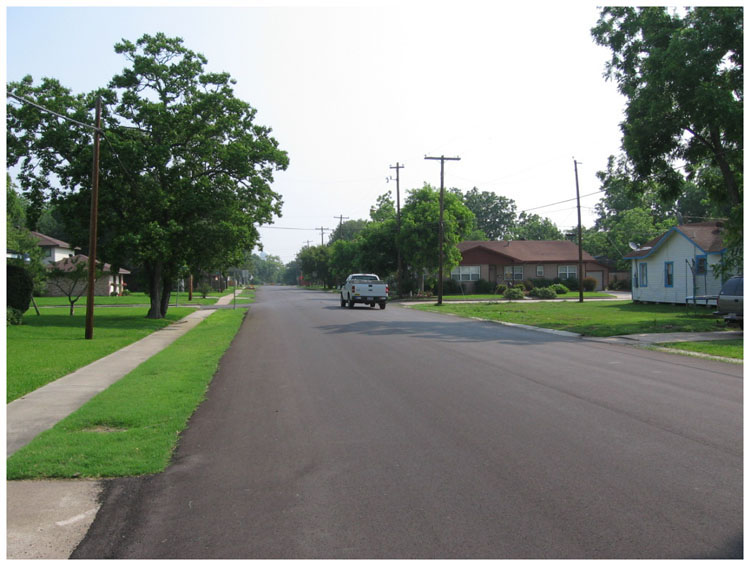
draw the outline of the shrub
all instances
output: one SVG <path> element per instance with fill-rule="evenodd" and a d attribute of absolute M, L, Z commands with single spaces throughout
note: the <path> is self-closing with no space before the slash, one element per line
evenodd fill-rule
<path fill-rule="evenodd" d="M 566 278 L 564 279 L 557 279 L 556 282 L 561 283 L 567 287 L 571 291 L 578 291 L 578 278 Z"/>
<path fill-rule="evenodd" d="M 560 295 L 568 293 L 569 291 L 568 287 L 567 287 L 561 283 L 557 283 L 550 286 L 556 292 L 556 294 L 560 294 Z"/>
<path fill-rule="evenodd" d="M 7 298 L 6 305 L 17 310 L 22 314 L 28 310 L 31 302 L 34 284 L 31 276 L 27 270 L 20 266 L 11 264 L 7 264 Z"/>
<path fill-rule="evenodd" d="M 543 287 L 541 288 L 537 287 L 530 292 L 531 296 L 541 299 L 555 299 L 557 296 L 557 292 L 553 288 L 549 287 Z"/>
<path fill-rule="evenodd" d="M 22 321 L 23 313 L 19 310 L 13 307 L 7 307 L 6 316 L 7 321 L 7 325 L 21 325 Z"/>
<path fill-rule="evenodd" d="M 478 294 L 492 294 L 494 290 L 495 286 L 494 284 L 490 282 L 483 279 L 479 279 L 475 284 L 475 292 Z"/>
<path fill-rule="evenodd" d="M 535 286 L 533 282 L 530 280 L 524 280 L 520 282 L 520 286 L 521 284 L 527 292 L 532 290 Z"/>
<path fill-rule="evenodd" d="M 198 287 L 198 291 L 201 296 L 204 300 L 207 296 L 211 289 L 208 283 L 202 282 Z"/>
<path fill-rule="evenodd" d="M 552 279 L 542 278 L 534 278 L 530 280 L 535 288 L 540 288 L 551 287 L 555 283 Z"/>
<path fill-rule="evenodd" d="M 512 300 L 519 300 L 524 298 L 524 294 L 522 289 L 517 286 L 506 290 L 503 296 L 505 299 Z"/>
<path fill-rule="evenodd" d="M 597 281 L 595 278 L 591 277 L 585 277 L 583 280 L 583 285 L 584 291 L 591 292 L 595 290 L 597 285 Z"/>
<path fill-rule="evenodd" d="M 507 286 L 504 284 L 498 284 L 495 290 L 495 293 L 498 294 L 503 295 L 507 289 Z"/>
<path fill-rule="evenodd" d="M 457 295 L 462 293 L 462 289 L 461 284 L 457 281 L 453 279 L 447 279 L 443 281 L 443 290 L 444 294 Z"/>

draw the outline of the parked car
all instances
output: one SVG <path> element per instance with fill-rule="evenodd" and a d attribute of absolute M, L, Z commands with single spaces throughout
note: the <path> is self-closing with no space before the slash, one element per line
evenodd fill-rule
<path fill-rule="evenodd" d="M 716 314 L 723 316 L 726 321 L 730 324 L 737 323 L 743 329 L 743 276 L 734 276 L 725 282 L 718 296 Z"/>

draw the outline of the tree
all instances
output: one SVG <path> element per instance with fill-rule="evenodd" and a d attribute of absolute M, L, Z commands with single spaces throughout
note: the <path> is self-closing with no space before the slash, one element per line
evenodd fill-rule
<path fill-rule="evenodd" d="M 43 251 L 39 246 L 37 240 L 26 227 L 28 201 L 18 194 L 11 183 L 10 176 L 6 174 L 6 215 L 7 219 L 6 230 L 6 248 L 21 257 L 7 260 L 7 262 L 22 266 L 32 278 L 34 287 L 37 291 L 42 291 L 47 274 L 42 262 Z"/>
<path fill-rule="evenodd" d="M 252 254 L 251 259 L 251 271 L 254 278 L 253 282 L 258 284 L 269 283 L 276 283 L 280 282 L 284 267 L 279 256 L 267 255 L 264 258 L 257 254 Z"/>
<path fill-rule="evenodd" d="M 357 251 L 356 260 L 360 272 L 377 273 L 383 280 L 398 270 L 397 262 L 398 253 L 397 244 L 397 223 L 394 217 L 381 222 L 374 222 L 367 225 L 357 239 Z"/>
<path fill-rule="evenodd" d="M 79 255 L 63 260 L 61 264 L 54 265 L 49 274 L 49 285 L 57 288 L 69 301 L 69 312 L 70 316 L 74 315 L 75 304 L 88 289 L 88 258 Z M 101 270 L 97 268 L 94 275 L 97 280 L 102 274 Z"/>
<path fill-rule="evenodd" d="M 537 240 L 564 240 L 564 235 L 549 218 L 543 218 L 536 214 L 529 214 L 523 211 L 519 216 L 518 220 L 510 235 L 514 239 Z"/>
<path fill-rule="evenodd" d="M 358 219 L 356 220 L 348 220 L 339 224 L 334 231 L 330 235 L 328 243 L 331 244 L 339 240 L 353 241 L 362 230 L 363 230 L 368 223 L 367 220 Z"/>
<path fill-rule="evenodd" d="M 493 240 L 509 239 L 516 223 L 516 205 L 513 200 L 487 191 L 480 192 L 478 188 L 474 187 L 462 196 L 463 204 L 476 216 L 476 227 L 483 232 L 488 239 Z"/>
<path fill-rule="evenodd" d="M 597 43 L 612 49 L 612 57 L 606 68 L 605 76 L 616 81 L 619 90 L 627 99 L 625 118 L 621 125 L 624 149 L 638 181 L 656 180 L 662 200 L 673 200 L 683 192 L 685 180 L 690 179 L 706 190 L 715 204 L 728 207 L 729 252 L 725 269 L 741 268 L 742 248 L 743 92 L 743 7 L 696 7 L 677 12 L 661 7 L 612 7 L 603 9 L 592 34 Z"/>
<path fill-rule="evenodd" d="M 605 256 L 617 262 L 617 271 L 627 271 L 631 268 L 627 260 L 622 259 L 631 251 L 630 242 L 642 245 L 662 234 L 677 224 L 676 220 L 673 216 L 662 221 L 656 220 L 649 209 L 639 208 L 633 208 L 623 212 L 611 220 L 605 229 L 594 228 L 582 230 L 582 248 L 593 256 Z"/>
<path fill-rule="evenodd" d="M 396 218 L 397 214 L 395 203 L 392 196 L 392 192 L 388 190 L 388 192 L 377 197 L 376 203 L 370 210 L 370 214 L 371 220 L 377 222 L 386 220 L 392 218 Z"/>
<path fill-rule="evenodd" d="M 306 247 L 298 253 L 297 258 L 302 273 L 306 280 L 318 283 L 329 288 L 334 286 L 332 273 L 330 267 L 330 250 L 328 246 L 321 245 L 313 247 Z"/>
<path fill-rule="evenodd" d="M 164 318 L 174 278 L 184 264 L 194 273 L 223 269 L 241 261 L 245 250 L 254 248 L 259 238 L 257 225 L 271 222 L 274 215 L 280 215 L 281 197 L 270 189 L 274 171 L 286 169 L 289 160 L 267 128 L 253 123 L 257 111 L 234 95 L 230 74 L 205 72 L 206 58 L 185 48 L 181 39 L 145 35 L 136 42 L 123 41 L 114 47 L 131 64 L 112 79 L 107 88 L 85 95 L 74 95 L 51 78 L 35 88 L 30 77 L 7 86 L 9 92 L 30 97 L 81 122 L 88 121 L 96 96 L 102 96 L 105 137 L 100 162 L 100 256 L 116 268 L 127 263 L 142 266 L 149 280 L 150 318 Z M 90 199 L 91 131 L 43 114 L 27 104 L 19 108 L 8 105 L 8 153 L 11 166 L 21 160 L 20 182 L 33 202 L 39 205 L 53 197 L 63 212 L 72 242 L 84 247 L 87 240 L 87 222 Z M 55 176 L 59 189 L 49 182 Z"/>
<path fill-rule="evenodd" d="M 423 188 L 410 191 L 402 212 L 402 226 L 398 244 L 401 248 L 404 259 L 416 274 L 426 270 L 435 273 L 439 268 L 439 191 L 426 184 Z M 444 269 L 448 272 L 460 262 L 461 256 L 457 246 L 475 228 L 475 216 L 462 202 L 460 198 L 447 190 L 444 195 Z"/>

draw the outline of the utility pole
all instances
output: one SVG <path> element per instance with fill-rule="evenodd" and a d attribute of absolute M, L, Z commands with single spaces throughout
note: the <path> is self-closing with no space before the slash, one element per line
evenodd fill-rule
<path fill-rule="evenodd" d="M 397 198 L 396 202 L 397 206 L 397 233 L 400 237 L 401 226 L 400 203 L 400 183 L 399 170 L 405 166 L 398 163 L 394 166 L 389 166 L 390 169 L 396 169 L 396 182 Z M 398 289 L 399 295 L 403 295 L 402 275 L 403 275 L 402 271 L 401 250 L 400 245 L 397 245 L 397 267 Z M 386 180 L 393 180 L 390 177 Z"/>
<path fill-rule="evenodd" d="M 306 243 L 306 247 L 310 247 L 310 245 L 312 241 L 310 240 L 306 240 L 305 243 Z"/>
<path fill-rule="evenodd" d="M 343 237 L 342 230 L 343 221 L 344 219 L 348 220 L 349 218 L 350 217 L 345 217 L 342 215 L 338 216 L 334 216 L 333 218 L 338 218 L 340 222 L 339 227 L 339 232 L 340 232 L 339 236 L 342 237 Z"/>
<path fill-rule="evenodd" d="M 96 106 L 96 127 L 94 137 L 92 176 L 92 190 L 90 214 L 90 223 L 89 246 L 87 305 L 86 310 L 85 333 L 85 340 L 93 340 L 94 289 L 95 283 L 98 209 L 99 171 L 100 138 L 101 128 L 101 97 L 98 96 Z"/>
<path fill-rule="evenodd" d="M 321 246 L 324 245 L 324 231 L 330 231 L 328 230 L 330 229 L 321 227 L 319 228 L 314 229 L 316 230 L 320 230 L 321 232 Z"/>
<path fill-rule="evenodd" d="M 583 268 L 582 245 L 581 209 L 580 204 L 578 173 L 577 167 L 578 163 L 574 157 L 574 164 L 576 185 L 578 224 L 578 245 L 579 251 L 578 274 L 579 296 L 579 302 L 584 303 L 583 292 Z"/>
<path fill-rule="evenodd" d="M 438 285 L 438 301 L 436 305 L 441 306 L 443 297 L 443 273 L 444 255 L 443 251 L 444 243 L 444 223 L 443 219 L 444 211 L 444 162 L 447 160 L 456 161 L 460 160 L 460 157 L 447 157 L 443 156 L 437 157 L 431 157 L 425 156 L 425 160 L 440 160 L 441 164 L 440 185 L 440 203 L 439 226 L 439 262 Z"/>

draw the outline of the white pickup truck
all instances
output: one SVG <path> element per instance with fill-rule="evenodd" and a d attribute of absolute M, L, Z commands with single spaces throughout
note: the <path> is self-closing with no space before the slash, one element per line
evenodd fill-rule
<path fill-rule="evenodd" d="M 385 309 L 389 291 L 387 283 L 380 280 L 378 276 L 374 274 L 352 274 L 347 277 L 345 284 L 341 286 L 340 295 L 341 307 L 347 306 L 352 309 L 355 303 L 364 303 L 373 308 L 377 303 L 381 309 Z"/>

